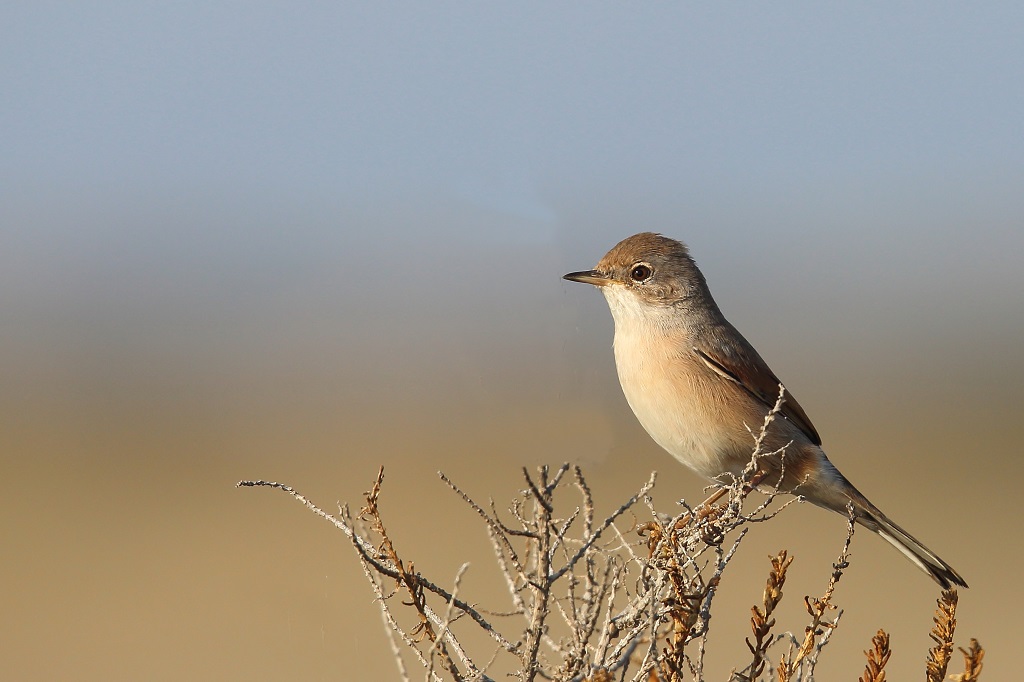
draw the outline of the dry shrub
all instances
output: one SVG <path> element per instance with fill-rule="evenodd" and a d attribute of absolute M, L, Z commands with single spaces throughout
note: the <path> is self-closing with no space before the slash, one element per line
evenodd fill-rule
<path fill-rule="evenodd" d="M 286 492 L 348 535 L 379 604 L 401 679 L 412 680 L 407 658 L 419 664 L 427 680 L 490 680 L 499 668 L 519 680 L 670 682 L 704 679 L 704 658 L 713 603 L 724 572 L 752 524 L 770 520 L 794 500 L 777 506 L 771 490 L 756 502 L 749 499 L 757 484 L 772 487 L 756 464 L 762 456 L 783 456 L 783 452 L 761 452 L 762 435 L 782 404 L 782 395 L 756 436 L 751 461 L 741 476 L 722 484 L 707 501 L 672 516 L 656 512 L 650 494 L 656 483 L 654 474 L 611 514 L 599 516 L 581 468 L 569 465 L 522 472 L 524 487 L 503 517 L 492 502 L 482 506 L 442 473 L 440 480 L 462 499 L 486 530 L 510 600 L 505 610 L 480 607 L 460 595 L 460 582 L 469 564 L 460 567 L 449 590 L 417 571 L 392 543 L 380 509 L 384 471 L 382 467 L 357 516 L 343 506 L 337 516 L 329 514 L 286 485 L 264 481 L 242 481 L 239 486 L 269 486 Z M 801 637 L 788 632 L 773 634 L 791 557 L 785 549 L 773 556 L 761 604 L 752 607 L 749 663 L 732 673 L 732 681 L 811 682 L 817 662 L 843 614 L 831 601 L 837 584 L 847 567 L 854 526 L 851 508 L 846 538 L 821 597 L 803 597 L 809 620 Z M 943 681 L 952 652 L 957 594 L 949 589 L 939 599 L 927 665 L 927 680 Z M 890 651 L 888 634 L 880 630 L 873 640 L 861 682 L 883 682 Z M 983 648 L 974 639 L 964 651 L 965 673 L 954 677 L 964 682 L 976 682 L 982 668 Z M 466 642 L 481 640 L 490 644 L 470 651 Z"/>

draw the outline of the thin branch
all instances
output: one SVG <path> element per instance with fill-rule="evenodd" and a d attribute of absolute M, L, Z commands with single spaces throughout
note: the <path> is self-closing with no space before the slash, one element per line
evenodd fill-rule
<path fill-rule="evenodd" d="M 620 506 L 618 510 L 604 520 L 600 527 L 587 538 L 579 550 L 566 565 L 548 577 L 548 582 L 554 582 L 563 576 L 566 572 L 571 571 L 579 560 L 600 537 L 604 530 L 611 526 L 614 521 L 637 502 L 640 498 L 648 493 L 654 487 L 656 479 L 656 473 L 652 472 L 651 476 L 641 489 Z"/>

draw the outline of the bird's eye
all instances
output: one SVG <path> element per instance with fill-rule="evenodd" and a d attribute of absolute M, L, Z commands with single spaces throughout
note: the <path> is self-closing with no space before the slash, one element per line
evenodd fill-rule
<path fill-rule="evenodd" d="M 643 263 L 639 263 L 634 265 L 630 272 L 630 276 L 633 281 L 640 283 L 647 281 L 653 274 L 652 268 L 648 265 Z"/>

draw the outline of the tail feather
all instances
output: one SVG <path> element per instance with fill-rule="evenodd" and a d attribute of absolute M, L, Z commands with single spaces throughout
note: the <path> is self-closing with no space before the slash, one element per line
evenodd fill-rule
<path fill-rule="evenodd" d="M 941 558 L 889 518 L 876 507 L 841 474 L 824 456 L 822 466 L 815 477 L 809 477 L 794 493 L 803 495 L 808 501 L 846 516 L 848 504 L 852 503 L 856 522 L 879 535 L 939 584 L 944 589 L 949 589 L 955 585 L 966 588 L 967 584 L 961 575 Z"/>
<path fill-rule="evenodd" d="M 875 532 L 892 545 L 912 562 L 928 574 L 945 590 L 954 586 L 969 587 L 964 579 L 946 562 L 873 506 L 868 503 L 864 506 L 857 504 L 856 521 L 867 528 Z"/>

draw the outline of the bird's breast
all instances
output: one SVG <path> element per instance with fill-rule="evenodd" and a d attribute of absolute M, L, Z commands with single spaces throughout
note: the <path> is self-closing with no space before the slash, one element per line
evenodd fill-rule
<path fill-rule="evenodd" d="M 621 386 L 627 401 L 642 426 L 657 443 L 681 462 L 706 478 L 712 479 L 726 471 L 738 473 L 745 462 L 737 453 L 746 452 L 749 458 L 750 444 L 737 442 L 745 432 L 741 424 L 733 424 L 736 405 L 733 386 L 728 385 L 702 365 L 685 340 L 659 334 L 652 330 L 622 331 L 617 328 L 614 345 L 617 370 Z"/>

